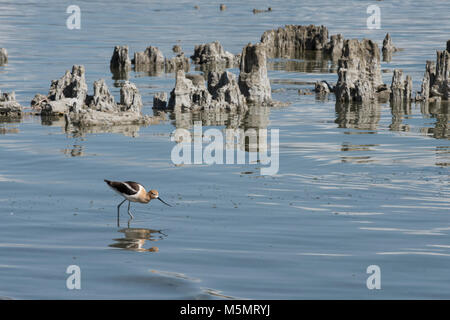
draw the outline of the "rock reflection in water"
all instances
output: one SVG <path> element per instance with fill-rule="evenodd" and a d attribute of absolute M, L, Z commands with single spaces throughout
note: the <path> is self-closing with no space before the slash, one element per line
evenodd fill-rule
<path fill-rule="evenodd" d="M 156 230 L 144 228 L 124 228 L 117 231 L 124 234 L 124 238 L 119 238 L 113 239 L 114 243 L 109 245 L 109 247 L 119 248 L 127 250 L 142 252 L 158 252 L 159 248 L 155 246 L 150 246 L 149 242 L 147 248 L 144 247 L 147 241 L 152 242 L 156 242 L 162 240 L 168 236 L 160 230 Z"/>
<path fill-rule="evenodd" d="M 62 150 L 63 153 L 68 156 L 73 157 L 78 157 L 83 156 L 85 155 L 84 148 L 82 145 L 73 145 L 72 148 L 67 148 Z"/>
<path fill-rule="evenodd" d="M 133 71 L 135 71 L 137 77 L 143 77 L 141 76 L 148 77 L 153 77 L 160 76 L 164 74 L 164 65 L 160 66 L 148 65 L 144 64 L 134 65 Z"/>
<path fill-rule="evenodd" d="M 114 68 L 110 67 L 110 70 L 112 75 L 112 79 L 116 82 L 120 80 L 129 80 L 130 76 L 129 77 L 130 71 L 127 69 Z"/>
<path fill-rule="evenodd" d="M 375 131 L 377 129 L 380 118 L 381 110 L 380 104 L 374 102 L 359 103 L 351 102 L 343 103 L 337 102 L 335 106 L 336 116 L 335 124 L 336 122 L 340 128 L 344 128 Z"/>
<path fill-rule="evenodd" d="M 380 145 L 376 144 L 372 144 L 356 145 L 344 142 L 345 143 L 342 143 L 341 151 L 345 152 L 352 151 L 373 151 L 372 147 L 376 147 Z"/>
<path fill-rule="evenodd" d="M 437 146 L 436 149 L 436 165 L 441 166 L 450 166 L 450 147 L 448 146 Z"/>
<path fill-rule="evenodd" d="M 246 112 L 232 112 L 224 110 L 214 110 L 216 111 L 205 110 L 194 112 L 175 111 L 169 116 L 173 121 L 173 125 L 178 129 L 192 129 L 195 122 L 201 122 L 202 127 L 217 126 L 225 126 L 225 130 L 224 134 L 228 137 L 236 137 L 235 141 L 226 139 L 225 149 L 233 148 L 236 143 L 238 150 L 243 150 L 249 152 L 267 152 L 267 145 L 264 141 L 260 142 L 258 131 L 260 129 L 267 129 L 269 123 L 270 107 L 255 105 L 250 105 Z"/>
<path fill-rule="evenodd" d="M 63 116 L 51 115 L 41 115 L 41 124 L 44 126 L 49 126 L 56 127 L 54 126 L 61 127 L 65 127 L 66 122 Z"/>
<path fill-rule="evenodd" d="M 373 162 L 376 161 L 372 159 L 371 156 L 365 154 L 365 152 L 369 152 L 374 151 L 373 147 L 377 147 L 379 145 L 373 144 L 356 145 L 344 142 L 341 147 L 341 151 L 346 153 L 346 155 L 345 156 L 341 156 L 341 162 L 346 163 L 358 163 L 360 164 Z M 356 155 L 347 155 L 347 153 L 352 154 L 353 151 Z"/>
<path fill-rule="evenodd" d="M 178 129 L 182 128 L 185 129 L 191 129 L 196 121 L 200 121 L 202 124 L 202 126 L 223 126 L 235 128 L 240 126 L 246 113 L 239 113 L 227 111 L 212 111 L 208 110 L 196 111 L 186 111 L 186 112 L 177 110 L 171 113 L 170 119 L 173 120 L 172 124 Z"/>
<path fill-rule="evenodd" d="M 141 126 L 142 127 L 146 125 L 133 124 L 108 126 L 106 125 L 90 126 L 86 126 L 68 125 L 64 117 L 62 116 L 41 116 L 41 124 L 45 126 L 59 127 L 63 127 L 63 132 L 72 138 L 83 137 L 89 134 L 106 133 L 122 134 L 129 137 L 138 137 Z M 165 118 L 155 118 L 153 124 L 158 124 Z"/>
<path fill-rule="evenodd" d="M 329 56 L 325 54 L 320 51 L 305 51 L 296 55 L 285 57 L 269 59 L 267 65 L 269 70 L 279 70 L 291 72 L 319 73 L 337 73 L 337 65 L 335 61 L 331 60 Z"/>
<path fill-rule="evenodd" d="M 200 71 L 204 73 L 207 79 L 207 75 L 210 71 L 213 72 L 223 72 L 228 69 L 233 68 L 239 68 L 239 64 L 234 62 L 225 62 L 221 63 L 211 62 L 210 63 L 196 64 L 194 68 L 195 71 Z"/>
<path fill-rule="evenodd" d="M 402 123 L 405 116 L 410 115 L 411 115 L 411 102 L 403 99 L 401 100 L 391 101 L 390 104 L 391 111 L 392 117 L 392 122 L 390 126 L 389 127 L 391 131 L 397 131 L 408 132 L 411 130 L 410 129 L 409 125 L 405 124 Z"/>
<path fill-rule="evenodd" d="M 269 121 L 270 108 L 266 106 L 250 105 L 246 112 L 233 112 L 225 110 L 217 110 L 187 111 L 186 112 L 180 111 L 175 111 L 171 113 L 170 118 L 173 122 L 173 125 L 178 129 L 182 128 L 185 129 L 191 129 L 196 121 L 200 121 L 203 126 L 225 126 L 226 129 L 235 129 L 240 128 L 245 130 L 251 128 L 258 129 L 267 128 Z"/>
<path fill-rule="evenodd" d="M 142 125 L 115 125 L 113 126 L 90 126 L 86 127 L 80 126 L 64 126 L 65 130 L 65 133 L 73 137 L 83 137 L 88 134 L 107 133 L 123 134 L 124 136 L 133 137 L 139 137 L 139 131 Z"/>
<path fill-rule="evenodd" d="M 430 135 L 438 139 L 447 139 L 450 137 L 449 122 L 450 118 L 450 114 L 449 110 L 450 102 L 446 101 L 436 102 L 429 102 L 420 103 L 421 112 L 424 116 L 428 116 L 436 119 L 435 126 L 434 128 L 424 127 L 426 128 L 421 128 L 421 132 L 427 135 Z"/>
<path fill-rule="evenodd" d="M 19 133 L 19 129 L 13 125 L 21 122 L 21 120 L 17 118 L 1 117 L 0 118 L 0 135 L 11 134 L 15 134 Z"/>

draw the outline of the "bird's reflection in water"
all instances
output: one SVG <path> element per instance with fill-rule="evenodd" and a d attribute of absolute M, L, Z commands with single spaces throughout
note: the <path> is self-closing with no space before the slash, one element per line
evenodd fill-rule
<path fill-rule="evenodd" d="M 162 240 L 168 236 L 160 230 L 156 230 L 144 228 L 126 228 L 122 228 L 117 231 L 124 234 L 124 238 L 117 238 L 112 240 L 116 242 L 108 246 L 112 247 L 141 252 L 158 252 L 159 248 L 156 246 L 151 246 L 151 242 L 154 242 Z M 145 245 L 148 240 L 147 247 L 146 249 Z"/>

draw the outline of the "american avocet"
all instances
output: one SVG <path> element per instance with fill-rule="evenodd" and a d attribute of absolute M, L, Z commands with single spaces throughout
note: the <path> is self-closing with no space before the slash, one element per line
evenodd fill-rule
<path fill-rule="evenodd" d="M 125 198 L 117 207 L 118 211 L 118 218 L 120 211 L 120 207 L 127 199 L 129 203 L 128 208 L 128 213 L 132 219 L 134 218 L 130 211 L 131 202 L 147 203 L 156 198 L 168 206 L 172 206 L 160 198 L 157 190 L 150 190 L 148 193 L 145 189 L 141 184 L 132 181 L 120 182 L 114 181 L 110 181 L 105 179 L 105 181 L 109 187 Z"/>

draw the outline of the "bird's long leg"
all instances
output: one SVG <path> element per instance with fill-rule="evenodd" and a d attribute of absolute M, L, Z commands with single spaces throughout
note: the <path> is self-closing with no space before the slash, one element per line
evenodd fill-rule
<path fill-rule="evenodd" d="M 134 216 L 131 214 L 130 209 L 131 202 L 129 200 L 128 211 L 129 216 L 130 214 L 131 219 L 134 219 Z"/>
<path fill-rule="evenodd" d="M 126 200 L 126 199 L 124 200 L 118 205 L 117 210 L 117 221 L 119 227 L 120 225 L 119 219 L 120 211 L 120 207 Z"/>

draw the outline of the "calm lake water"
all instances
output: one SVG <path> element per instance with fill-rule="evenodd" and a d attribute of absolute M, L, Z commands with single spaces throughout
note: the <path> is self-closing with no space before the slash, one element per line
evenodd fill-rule
<path fill-rule="evenodd" d="M 320 101 L 313 95 L 298 95 L 298 89 L 312 89 L 310 82 L 323 79 L 335 82 L 338 78 L 330 61 L 269 61 L 269 75 L 276 100 L 292 102 L 287 108 L 254 108 L 242 119 L 228 114 L 168 114 L 165 121 L 145 127 L 129 126 L 87 131 L 64 131 L 64 119 L 45 119 L 29 115 L 16 122 L 0 122 L 0 297 L 18 299 L 93 299 L 196 299 L 247 298 L 251 299 L 358 298 L 450 298 L 450 191 L 448 169 L 450 164 L 449 107 L 413 104 L 409 110 L 386 104 L 346 107 L 336 106 L 333 96 Z M 157 46 L 169 57 L 173 45 L 178 43 L 189 56 L 197 44 L 219 40 L 227 51 L 238 53 L 249 42 L 258 42 L 263 31 L 288 24 L 324 24 L 332 34 L 341 33 L 347 38 L 371 38 L 380 44 L 388 31 L 396 46 L 403 48 L 390 63 L 382 63 L 384 83 L 391 84 L 392 70 L 399 67 L 414 78 L 414 90 L 419 90 L 426 60 L 435 60 L 436 50 L 444 50 L 450 28 L 448 1 L 437 1 L 328 1 L 226 1 L 227 10 L 221 12 L 217 1 L 35 1 L 0 1 L 0 46 L 9 49 L 9 64 L 0 68 L 0 91 L 15 91 L 19 102 L 27 108 L 36 93 L 47 94 L 51 79 L 58 79 L 75 64 L 84 64 L 90 94 L 93 82 L 103 77 L 118 100 L 120 81 L 113 80 L 108 65 L 115 45 L 130 45 L 130 56 L 150 45 Z M 205 128 L 224 129 L 237 121 L 243 127 L 279 129 L 279 171 L 275 176 L 260 175 L 261 164 L 229 165 L 174 165 L 170 157 L 175 143 L 169 139 L 175 127 L 191 128 L 193 119 L 202 119 Z M 103 179 L 134 180 L 160 191 L 162 198 L 175 206 L 170 208 L 157 201 L 147 206 L 133 203 L 134 218 L 127 227 L 126 204 L 122 208 L 120 224 L 117 228 L 116 205 L 122 200 L 104 185 Z M 129 76 L 142 93 L 145 114 L 152 114 L 152 94 L 173 89 L 174 73 L 152 76 L 132 71 Z M 381 7 L 381 30 L 371 30 L 366 28 L 366 7 L 372 3 Z M 81 30 L 66 29 L 66 7 L 74 3 L 81 7 Z M 66 268 L 74 264 L 81 268 L 81 290 L 66 289 Z M 381 290 L 369 290 L 366 285 L 369 265 L 379 265 L 381 272 Z M 252 14 L 252 8 L 263 9 L 272 6 L 271 13 Z"/>

